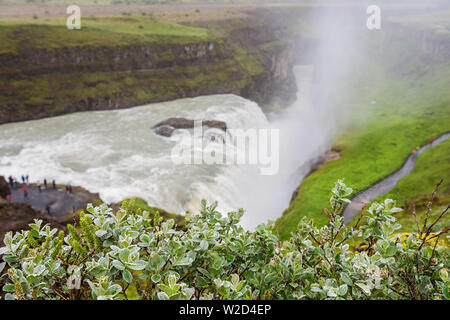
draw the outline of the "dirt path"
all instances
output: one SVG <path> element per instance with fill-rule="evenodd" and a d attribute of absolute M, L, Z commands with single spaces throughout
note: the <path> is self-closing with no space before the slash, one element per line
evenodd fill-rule
<path fill-rule="evenodd" d="M 345 209 L 343 214 L 344 216 L 344 222 L 347 223 L 362 210 L 364 206 L 380 196 L 384 195 L 393 189 L 397 184 L 399 180 L 411 172 L 415 165 L 418 156 L 424 152 L 425 150 L 442 142 L 450 138 L 450 133 L 446 133 L 437 139 L 435 141 L 424 146 L 415 154 L 411 154 L 407 159 L 402 168 L 391 175 L 365 190 L 356 195 L 352 200 L 352 201 Z"/>

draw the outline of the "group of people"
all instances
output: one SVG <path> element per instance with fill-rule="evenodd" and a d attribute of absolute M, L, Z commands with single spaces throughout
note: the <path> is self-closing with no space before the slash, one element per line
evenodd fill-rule
<path fill-rule="evenodd" d="M 44 187 L 46 190 L 48 186 L 47 185 L 47 180 L 45 178 L 43 181 Z M 56 185 L 55 180 L 52 180 L 52 187 L 55 191 L 56 189 Z M 41 183 L 38 183 L 38 188 L 39 192 L 42 192 L 42 187 Z"/>
<path fill-rule="evenodd" d="M 23 175 L 21 176 L 22 186 L 22 195 L 25 200 L 28 196 L 28 191 L 27 187 L 29 184 L 29 176 L 27 175 Z M 8 179 L 11 189 L 19 187 L 19 185 L 16 178 L 10 175 Z M 37 184 L 38 191 L 41 193 L 43 189 L 48 189 L 48 184 L 47 179 L 43 179 L 43 185 L 40 183 Z M 11 191 L 7 194 L 7 199 L 10 204 L 13 200 L 13 196 Z M 71 185 L 67 185 L 66 187 L 66 191 L 68 194 L 72 194 L 73 190 Z M 46 210 L 49 215 L 51 211 L 51 206 L 48 204 L 46 204 L 45 209 Z M 52 189 L 55 190 L 57 189 L 55 180 L 52 180 Z"/>

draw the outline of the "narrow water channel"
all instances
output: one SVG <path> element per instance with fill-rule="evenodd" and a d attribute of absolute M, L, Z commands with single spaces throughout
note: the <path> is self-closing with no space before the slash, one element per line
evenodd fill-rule
<path fill-rule="evenodd" d="M 350 220 L 362 210 L 364 206 L 379 197 L 389 192 L 396 186 L 400 179 L 409 174 L 414 169 L 418 156 L 431 147 L 435 146 L 444 141 L 450 138 L 450 133 L 446 133 L 438 138 L 432 143 L 427 144 L 419 149 L 416 154 L 411 154 L 407 159 L 402 168 L 391 175 L 365 190 L 355 196 L 350 204 L 345 209 L 343 214 L 345 223 L 349 222 Z"/>

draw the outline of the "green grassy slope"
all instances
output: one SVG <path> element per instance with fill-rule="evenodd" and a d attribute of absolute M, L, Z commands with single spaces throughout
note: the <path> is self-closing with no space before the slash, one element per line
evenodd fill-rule
<path fill-rule="evenodd" d="M 418 157 L 416 165 L 414 169 L 411 173 L 400 180 L 397 186 L 386 195 L 380 198 L 381 199 L 391 198 L 397 200 L 398 205 L 405 205 L 405 201 L 409 200 L 415 196 L 423 196 L 428 199 L 433 189 L 429 188 L 436 184 L 442 179 L 444 180 L 440 188 L 440 196 L 450 198 L 450 178 L 449 174 L 450 170 L 450 140 L 447 140 L 425 151 Z"/>
<path fill-rule="evenodd" d="M 99 46 L 126 45 L 133 44 L 137 41 L 143 42 L 166 40 L 164 41 L 175 42 L 182 41 L 187 38 L 193 37 L 205 40 L 209 38 L 209 33 L 205 29 L 160 21 L 150 16 L 144 16 L 135 15 L 131 16 L 91 17 L 84 17 L 81 21 L 81 30 L 70 30 L 66 28 L 66 18 L 47 18 L 41 19 L 11 18 L 0 21 L 0 25 L 3 31 L 13 32 L 16 36 L 20 36 L 16 28 L 25 27 L 35 30 L 34 34 L 37 38 L 31 37 L 26 40 L 33 42 L 33 47 L 40 48 L 53 48 L 82 45 L 90 45 Z M 3 42 L 2 51 L 13 50 L 18 43 L 15 38 L 8 37 L 8 33 L 1 32 Z M 46 32 L 50 30 L 52 34 Z M 60 39 L 64 39 L 63 43 Z"/>
<path fill-rule="evenodd" d="M 403 208 L 403 211 L 395 214 L 396 219 L 402 226 L 398 233 L 408 233 L 417 232 L 417 225 L 421 230 L 426 218 L 427 207 L 436 184 L 442 179 L 444 179 L 434 199 L 427 221 L 427 226 L 431 225 L 447 207 L 450 203 L 450 140 L 447 140 L 429 149 L 419 156 L 417 160 L 416 165 L 411 173 L 400 180 L 395 188 L 387 194 L 380 197 L 374 201 L 381 202 L 387 199 L 396 199 L 396 206 Z M 447 213 L 433 228 L 434 232 L 438 232 L 444 228 L 450 226 L 450 217 Z M 440 241 L 446 244 L 450 244 L 450 235 L 447 234 L 440 237 Z M 413 203 L 416 207 L 417 224 L 415 219 L 413 213 Z M 349 224 L 354 225 L 359 217 L 355 217 Z"/>
<path fill-rule="evenodd" d="M 6 19 L 0 21 L 0 41 L 2 45 L 0 49 L 0 54 L 17 54 L 20 49 L 44 49 L 48 50 L 81 46 L 101 47 L 124 46 L 155 43 L 187 43 L 196 40 L 207 40 L 211 38 L 206 29 L 187 26 L 159 21 L 151 17 L 134 15 L 136 16 L 96 17 L 83 17 L 80 30 L 69 30 L 66 26 L 66 20 L 61 18 L 41 19 Z"/>
<path fill-rule="evenodd" d="M 358 111 L 351 116 L 355 126 L 336 141 L 336 147 L 342 150 L 342 156 L 339 160 L 331 162 L 305 179 L 302 183 L 297 197 L 277 222 L 281 238 L 287 238 L 294 229 L 302 216 L 313 217 L 318 224 L 328 223 L 322 208 L 327 207 L 331 189 L 335 181 L 344 178 L 346 183 L 354 189 L 355 193 L 363 190 L 400 168 L 412 149 L 427 143 L 431 137 L 435 137 L 449 131 L 450 115 L 450 63 L 446 62 L 435 65 L 424 59 L 409 59 L 408 63 L 396 68 L 394 62 L 405 58 L 393 53 L 379 61 L 371 60 L 372 69 L 367 70 L 352 83 L 353 103 L 359 105 Z M 423 189 L 432 190 L 435 182 L 423 181 Z M 442 173 L 450 177 L 450 171 L 447 166 Z"/>
<path fill-rule="evenodd" d="M 386 195 L 376 200 L 379 201 L 389 198 L 397 200 L 397 205 L 402 207 L 405 210 L 395 215 L 403 227 L 400 231 L 409 232 L 416 230 L 415 220 L 412 214 L 413 208 L 413 203 L 416 205 L 419 224 L 421 226 L 425 218 L 426 207 L 433 191 L 433 185 L 437 184 L 442 178 L 444 180 L 441 185 L 434 201 L 428 224 L 429 225 L 450 203 L 450 140 L 447 140 L 429 149 L 419 156 L 415 168 L 411 173 L 400 180 L 397 186 Z M 436 226 L 435 230 L 439 230 L 445 226 L 450 226 L 450 215 L 445 215 L 441 221 Z"/>

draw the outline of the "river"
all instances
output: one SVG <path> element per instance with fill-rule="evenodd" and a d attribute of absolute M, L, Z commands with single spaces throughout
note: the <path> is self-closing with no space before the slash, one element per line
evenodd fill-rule
<path fill-rule="evenodd" d="M 0 125 L 0 175 L 19 177 L 23 174 L 28 174 L 32 182 L 55 179 L 57 183 L 79 185 L 93 192 L 98 192 L 105 202 L 111 203 L 135 196 L 143 198 L 151 205 L 176 213 L 183 213 L 187 210 L 198 212 L 201 199 L 218 202 L 218 208 L 225 212 L 242 208 L 246 211 L 241 224 L 247 228 L 252 228 L 271 219 L 276 219 L 288 205 L 292 193 L 315 161 L 329 146 L 330 136 L 321 124 L 329 117 L 328 110 L 321 110 L 311 104 L 312 67 L 295 67 L 299 90 L 297 102 L 278 112 L 264 113 L 256 103 L 234 95 L 214 95 L 154 104 L 119 110 L 83 112 L 39 120 Z M 277 175 L 263 176 L 259 173 L 258 166 L 246 165 L 174 165 L 171 156 L 176 137 L 166 138 L 157 135 L 150 129 L 154 124 L 171 117 L 183 117 L 193 119 L 209 119 L 225 121 L 229 128 L 268 128 L 280 130 L 280 169 Z"/>

